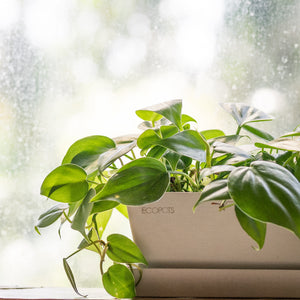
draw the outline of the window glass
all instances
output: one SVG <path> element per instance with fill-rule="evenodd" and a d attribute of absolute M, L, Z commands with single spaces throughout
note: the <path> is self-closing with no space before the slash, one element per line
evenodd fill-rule
<path fill-rule="evenodd" d="M 260 125 L 275 136 L 291 130 L 298 125 L 300 104 L 299 98 L 300 58 L 299 22 L 300 2 L 295 0 L 284 1 L 276 0 L 214 0 L 208 1 L 160 0 L 63 0 L 0 0 L 0 214 L 0 285 L 18 285 L 69 286 L 62 267 L 62 258 L 72 252 L 79 238 L 75 233 L 70 235 L 67 226 L 62 231 L 62 241 L 57 234 L 58 226 L 43 230 L 41 237 L 35 233 L 34 226 L 40 213 L 53 204 L 39 195 L 40 186 L 44 177 L 59 164 L 69 145 L 78 139 L 88 135 L 99 134 L 112 137 L 136 132 L 139 121 L 133 112 L 137 109 L 171 99 L 183 99 L 183 110 L 196 118 L 201 129 L 224 128 L 227 133 L 233 132 L 234 124 L 218 105 L 219 102 L 242 102 L 254 105 L 276 117 L 276 121 Z M 97 263 L 92 253 L 80 256 L 72 262 L 80 286 L 95 286 L 99 284 Z M 125 234 L 130 234 L 129 227 L 122 217 L 115 215 L 114 229 L 122 228 Z M 95 269 L 95 278 L 91 278 L 89 271 Z"/>

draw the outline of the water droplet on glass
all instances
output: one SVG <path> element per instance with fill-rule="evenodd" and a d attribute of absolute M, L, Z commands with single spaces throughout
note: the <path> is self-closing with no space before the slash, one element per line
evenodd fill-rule
<path fill-rule="evenodd" d="M 284 56 L 281 58 L 282 63 L 284 63 L 284 64 L 288 62 L 288 57 Z"/>

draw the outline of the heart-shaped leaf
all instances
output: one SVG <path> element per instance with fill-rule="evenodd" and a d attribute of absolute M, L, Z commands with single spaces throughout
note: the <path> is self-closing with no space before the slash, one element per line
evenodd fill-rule
<path fill-rule="evenodd" d="M 182 100 L 170 100 L 172 101 L 168 101 L 136 111 L 136 114 L 141 118 L 146 121 L 151 121 L 152 123 L 160 119 L 161 119 L 162 116 L 169 120 L 174 124 L 181 130 L 182 128 L 182 118 L 181 114 L 182 106 Z"/>
<path fill-rule="evenodd" d="M 88 191 L 89 187 L 87 180 L 86 181 L 87 176 L 86 172 L 80 167 L 76 165 L 72 164 L 67 164 L 58 167 L 51 172 L 47 176 L 44 180 L 41 187 L 41 194 L 52 199 L 60 202 L 64 202 L 69 203 L 78 201 L 84 198 Z"/>
<path fill-rule="evenodd" d="M 139 249 L 135 243 L 125 236 L 120 234 L 112 234 L 107 237 L 108 245 L 107 254 L 110 259 L 115 262 L 126 263 L 142 263 L 146 265 L 148 265 L 148 264 L 140 249 Z"/>
<path fill-rule="evenodd" d="M 253 218 L 263 222 L 270 222 L 282 226 L 291 230 L 300 238 L 300 184 L 296 178 L 287 170 L 283 167 L 272 162 L 260 161 L 252 162 L 250 167 L 238 167 L 231 172 L 228 178 L 229 193 L 236 204 L 243 212 Z"/>
<path fill-rule="evenodd" d="M 251 106 L 247 105 L 243 103 L 220 103 L 221 107 L 232 115 L 232 116 L 236 121 L 239 127 L 241 127 L 247 123 L 254 122 L 265 121 L 269 121 L 273 119 L 274 118 L 270 116 L 262 111 L 259 110 Z"/>
<path fill-rule="evenodd" d="M 135 298 L 135 281 L 133 276 L 131 272 L 128 268 L 123 265 L 116 264 L 113 265 L 103 274 L 102 279 L 103 285 L 106 291 L 112 296 L 118 298 Z"/>
<path fill-rule="evenodd" d="M 265 241 L 266 231 L 266 224 L 262 222 L 253 219 L 248 216 L 243 212 L 236 206 L 235 205 L 235 210 L 236 216 L 241 226 L 248 235 L 258 243 L 259 249 L 262 249 Z"/>
<path fill-rule="evenodd" d="M 92 136 L 86 137 L 77 141 L 71 145 L 63 159 L 62 164 L 72 163 L 80 166 L 84 168 L 88 166 L 92 163 L 98 159 L 99 155 L 109 150 L 110 149 L 115 148 L 115 142 L 111 139 L 107 137 L 98 135 L 96 136 Z"/>
<path fill-rule="evenodd" d="M 92 201 L 107 200 L 115 201 L 127 205 L 139 205 L 149 203 L 160 199 L 168 187 L 169 181 L 169 175 L 164 165 L 158 160 L 151 158 L 140 158 L 125 165 L 119 169 L 117 173 L 110 178 L 103 189 L 92 199 Z"/>

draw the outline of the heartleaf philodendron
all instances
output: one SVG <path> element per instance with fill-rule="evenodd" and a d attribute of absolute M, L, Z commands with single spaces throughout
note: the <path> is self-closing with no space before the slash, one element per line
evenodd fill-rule
<path fill-rule="evenodd" d="M 71 223 L 71 228 L 81 235 L 81 240 L 75 252 L 63 259 L 63 266 L 74 291 L 80 295 L 68 260 L 81 251 L 90 250 L 98 255 L 103 285 L 107 292 L 115 298 L 132 298 L 136 296 L 135 286 L 140 281 L 143 267 L 147 266 L 147 259 L 137 245 L 126 236 L 112 232 L 108 236 L 104 233 L 111 224 L 110 217 L 128 218 L 127 205 L 139 206 L 158 201 L 167 192 L 201 192 L 198 200 L 194 205 L 194 209 L 201 209 L 201 203 L 208 201 L 218 202 L 219 210 L 234 209 L 236 217 L 241 227 L 257 244 L 257 251 L 264 247 L 267 223 L 273 223 L 295 233 L 300 239 L 300 142 L 299 126 L 275 139 L 267 132 L 252 126 L 254 122 L 270 121 L 272 117 L 257 109 L 242 103 L 222 103 L 221 105 L 233 118 L 237 124 L 236 132 L 229 134 L 218 128 L 199 130 L 195 118 L 182 113 L 182 100 L 173 100 L 135 111 L 143 122 L 137 127 L 143 131 L 139 135 L 133 134 L 112 138 L 101 135 L 88 136 L 77 141 L 71 145 L 63 159 L 62 164 L 48 174 L 41 185 L 41 194 L 60 203 L 44 212 L 37 221 L 36 231 L 52 224 L 60 219 L 59 233 L 65 224 Z M 227 228 L 222 228 L 225 239 Z M 253 134 L 256 140 L 251 142 Z"/>

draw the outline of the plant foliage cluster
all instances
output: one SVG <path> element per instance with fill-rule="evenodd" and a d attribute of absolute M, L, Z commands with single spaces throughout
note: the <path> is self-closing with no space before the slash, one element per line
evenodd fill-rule
<path fill-rule="evenodd" d="M 87 249 L 99 253 L 103 286 L 112 296 L 120 298 L 130 298 L 135 296 L 135 280 L 132 270 L 137 269 L 142 273 L 141 265 L 147 265 L 147 261 L 133 241 L 120 234 L 110 234 L 104 242 L 102 235 L 115 208 L 128 218 L 126 205 L 141 205 L 157 201 L 167 192 L 201 192 L 199 200 L 195 203 L 194 210 L 203 201 L 219 201 L 219 210 L 233 206 L 240 225 L 257 243 L 260 250 L 264 245 L 267 223 L 273 223 L 292 231 L 300 238 L 300 154 L 299 127 L 294 130 L 275 139 L 269 134 L 253 126 L 255 122 L 271 121 L 272 117 L 257 109 L 241 103 L 224 103 L 220 105 L 233 117 L 237 124 L 237 131 L 230 136 L 218 129 L 199 131 L 195 119 L 182 113 L 182 100 L 174 100 L 136 111 L 136 113 L 143 121 L 139 127 L 143 132 L 137 136 L 125 136 L 112 139 L 105 136 L 90 136 L 79 140 L 70 146 L 60 166 L 48 174 L 41 186 L 41 194 L 61 203 L 42 214 L 39 218 L 36 229 L 48 226 L 60 218 L 61 224 L 71 222 L 71 228 L 81 233 L 84 238 L 75 252 L 63 260 L 65 270 L 74 289 L 78 293 L 73 274 L 67 260 L 78 252 Z M 113 264 L 104 270 L 103 262 L 108 256 Z M 259 138 L 260 142 L 251 143 L 248 133 Z"/>

